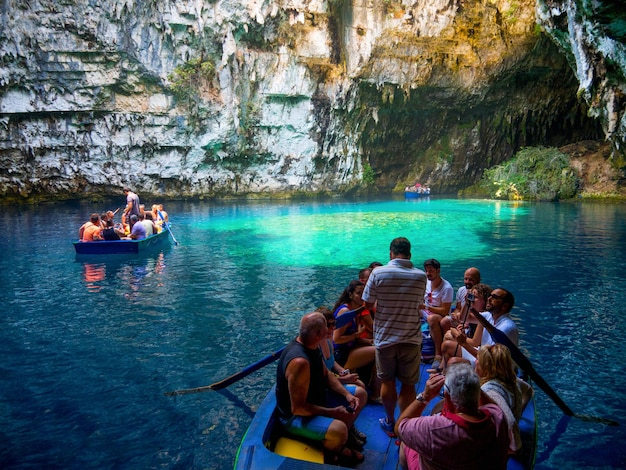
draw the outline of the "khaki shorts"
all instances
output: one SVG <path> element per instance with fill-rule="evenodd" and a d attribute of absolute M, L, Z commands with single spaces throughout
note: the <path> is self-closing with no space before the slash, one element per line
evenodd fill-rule
<path fill-rule="evenodd" d="M 421 345 L 416 344 L 402 343 L 388 346 L 376 349 L 376 356 L 377 377 L 383 381 L 389 381 L 398 379 L 402 384 L 410 385 L 414 385 L 418 383 L 419 379 L 421 355 Z"/>

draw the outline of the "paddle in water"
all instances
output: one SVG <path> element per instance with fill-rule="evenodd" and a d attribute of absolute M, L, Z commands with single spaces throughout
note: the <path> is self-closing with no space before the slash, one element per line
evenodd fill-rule
<path fill-rule="evenodd" d="M 283 347 L 260 360 L 250 365 L 238 372 L 218 382 L 205 386 L 187 389 L 183 389 L 169 392 L 165 392 L 165 396 L 171 396 L 197 393 L 212 390 L 220 390 L 245 377 L 278 359 L 286 346 Z M 346 312 L 337 319 L 337 327 L 341 327 L 353 320 L 358 312 L 362 310 L 364 305 L 354 310 Z"/>
<path fill-rule="evenodd" d="M 543 378 L 542 376 L 537 373 L 530 361 L 514 343 L 509 339 L 507 335 L 498 329 L 493 325 L 478 312 L 472 308 L 472 313 L 481 324 L 490 334 L 493 340 L 508 347 L 515 362 L 553 401 L 567 416 L 572 416 L 585 421 L 599 423 L 614 426 L 619 426 L 618 422 L 610 419 L 574 413 L 560 397 Z"/>
<path fill-rule="evenodd" d="M 162 223 L 168 231 L 175 245 L 178 245 L 178 243 L 173 234 L 171 230 L 169 222 L 166 222 L 163 215 L 161 211 L 159 210 L 158 212 L 159 216 L 163 222 Z"/>

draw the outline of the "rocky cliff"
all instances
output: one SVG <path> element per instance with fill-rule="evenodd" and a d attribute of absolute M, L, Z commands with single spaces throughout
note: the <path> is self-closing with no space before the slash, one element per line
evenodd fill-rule
<path fill-rule="evenodd" d="M 129 185 L 141 194 L 162 198 L 223 196 L 237 194 L 313 191 L 390 190 L 418 180 L 429 183 L 438 192 L 451 192 L 477 181 L 485 167 L 504 161 L 523 145 L 563 145 L 583 139 L 608 139 L 613 145 L 612 158 L 618 163 L 624 148 L 624 38 L 609 37 L 609 29 L 592 29 L 594 10 L 582 16 L 575 1 L 537 3 L 533 0 L 287 0 L 279 2 L 256 0 L 50 0 L 0 0 L 0 199 L 6 201 L 117 194 L 121 185 Z M 595 42 L 602 32 L 609 39 Z"/>

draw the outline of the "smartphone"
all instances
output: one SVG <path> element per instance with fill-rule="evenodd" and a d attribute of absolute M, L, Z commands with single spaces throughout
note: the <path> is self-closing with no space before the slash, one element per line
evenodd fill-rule
<path fill-rule="evenodd" d="M 351 413 L 351 414 L 355 412 L 354 408 L 352 406 L 348 405 L 345 408 L 347 412 Z"/>

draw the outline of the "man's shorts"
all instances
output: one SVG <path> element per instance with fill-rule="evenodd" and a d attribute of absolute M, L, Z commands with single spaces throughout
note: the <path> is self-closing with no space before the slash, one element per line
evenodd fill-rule
<path fill-rule="evenodd" d="M 330 425 L 334 419 L 329 417 L 321 416 L 294 416 L 288 419 L 280 418 L 280 421 L 284 429 L 290 434 L 315 441 L 323 441 Z M 326 401 L 328 408 L 333 408 L 339 406 L 347 406 L 348 404 L 345 398 L 341 395 L 329 390 L 327 392 Z M 343 386 L 353 395 L 356 393 L 356 385 L 351 384 Z"/>
<path fill-rule="evenodd" d="M 421 356 L 421 345 L 406 343 L 395 344 L 381 348 L 376 348 L 376 356 L 377 377 L 383 381 L 389 381 L 397 379 L 403 384 L 410 385 L 414 385 L 418 383 L 420 370 Z"/>

